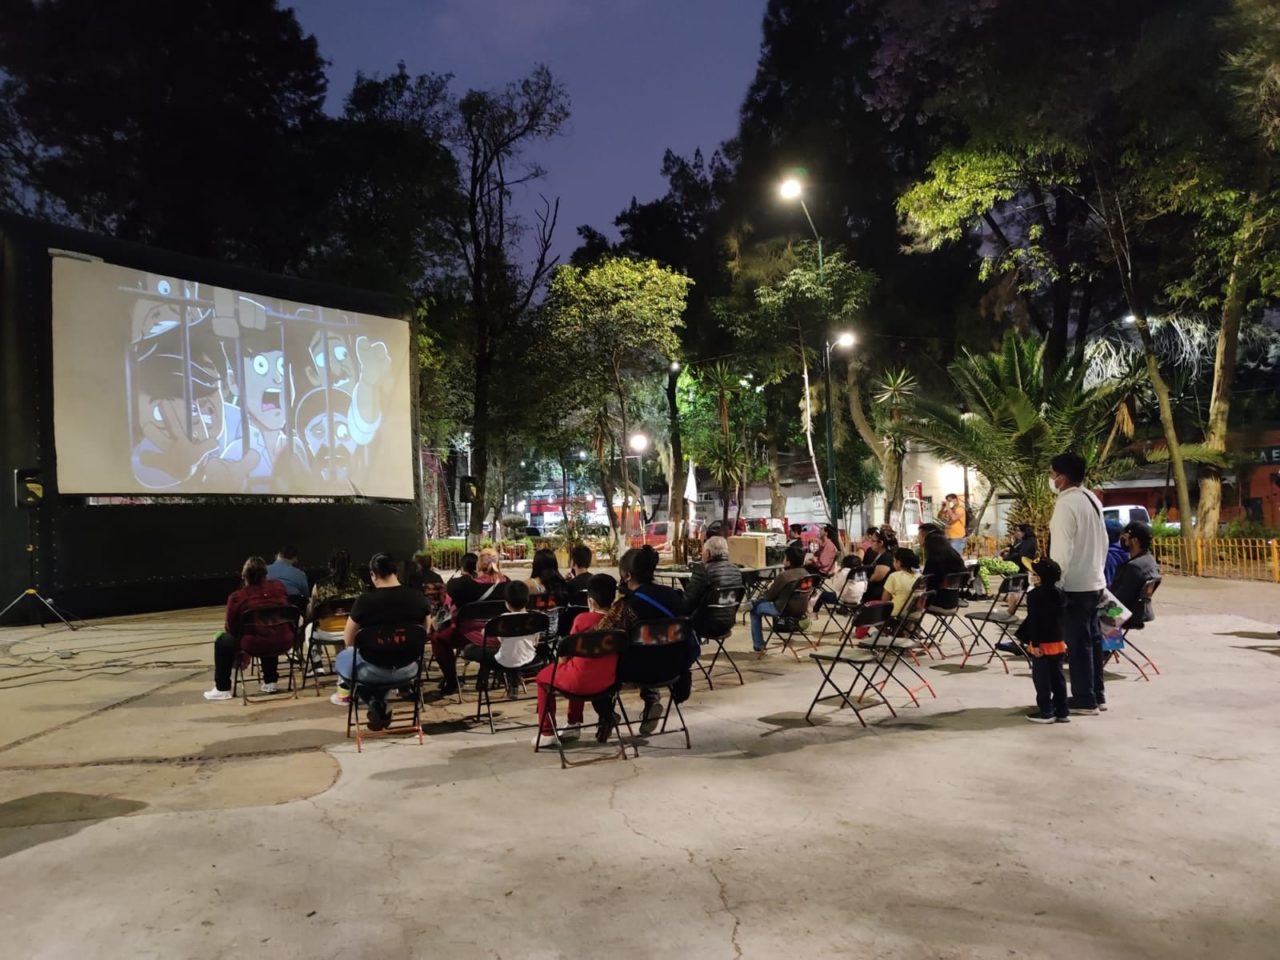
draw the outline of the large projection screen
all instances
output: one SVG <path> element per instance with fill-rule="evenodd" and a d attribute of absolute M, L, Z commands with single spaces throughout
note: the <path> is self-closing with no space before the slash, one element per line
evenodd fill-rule
<path fill-rule="evenodd" d="M 55 441 L 59 492 L 73 494 L 254 494 L 284 496 L 354 496 L 409 500 L 413 498 L 409 388 L 409 329 L 405 321 L 277 299 L 102 262 L 52 255 L 52 322 Z"/>

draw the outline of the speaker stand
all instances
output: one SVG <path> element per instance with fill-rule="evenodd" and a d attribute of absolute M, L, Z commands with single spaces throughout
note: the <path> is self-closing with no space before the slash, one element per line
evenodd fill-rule
<path fill-rule="evenodd" d="M 35 586 L 28 586 L 15 597 L 0 613 L 0 621 L 11 610 L 17 607 L 29 598 L 32 598 L 50 612 L 70 630 L 74 631 L 80 628 L 55 607 L 51 600 L 42 596 Z M 35 584 L 35 559 L 36 549 L 33 511 L 28 511 L 28 542 L 25 547 L 29 560 L 28 583 Z M 46 625 L 42 615 L 39 622 L 42 629 Z"/>

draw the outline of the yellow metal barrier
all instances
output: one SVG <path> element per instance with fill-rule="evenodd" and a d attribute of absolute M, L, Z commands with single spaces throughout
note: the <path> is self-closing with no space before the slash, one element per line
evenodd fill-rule
<path fill-rule="evenodd" d="M 1159 538 L 1154 541 L 1153 552 L 1162 573 L 1233 579 L 1260 580 L 1280 583 L 1280 541 L 1265 539 L 1240 539 L 1218 538 L 1204 540 L 1197 538 L 1190 543 L 1180 538 Z"/>

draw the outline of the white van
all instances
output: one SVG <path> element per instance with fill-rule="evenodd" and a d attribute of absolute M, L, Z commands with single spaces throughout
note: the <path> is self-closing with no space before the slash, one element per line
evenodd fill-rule
<path fill-rule="evenodd" d="M 1149 511 L 1142 505 L 1118 505 L 1110 506 L 1104 505 L 1103 510 L 1103 520 L 1117 520 L 1122 527 L 1133 521 L 1141 522 L 1148 525 L 1152 523 Z"/>

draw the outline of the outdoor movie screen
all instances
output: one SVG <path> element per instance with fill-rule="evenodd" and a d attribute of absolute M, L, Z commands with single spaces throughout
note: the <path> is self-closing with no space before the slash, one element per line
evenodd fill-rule
<path fill-rule="evenodd" d="M 409 386 L 409 329 L 405 321 L 291 302 L 110 264 L 54 255 L 52 263 L 54 418 L 58 487 L 65 494 L 255 494 L 413 499 Z"/>

